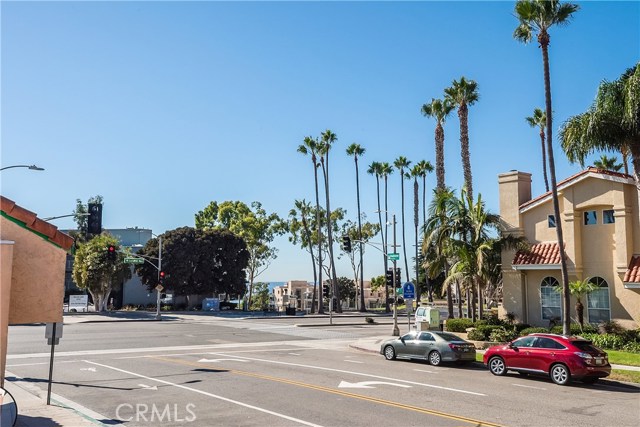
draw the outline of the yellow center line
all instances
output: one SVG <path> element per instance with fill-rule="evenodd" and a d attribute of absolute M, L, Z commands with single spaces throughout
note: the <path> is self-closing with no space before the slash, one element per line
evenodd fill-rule
<path fill-rule="evenodd" d="M 499 424 L 493 423 L 428 409 L 406 404 L 348 392 L 340 390 L 278 377 L 238 370 L 231 369 L 226 371 L 235 374 L 288 384 L 342 396 L 371 402 L 416 412 L 469 423 L 479 426 L 496 427 L 503 427 Z M 204 364 L 200 362 L 193 362 L 156 356 L 150 358 L 167 362 L 172 363 L 201 368 Z"/>

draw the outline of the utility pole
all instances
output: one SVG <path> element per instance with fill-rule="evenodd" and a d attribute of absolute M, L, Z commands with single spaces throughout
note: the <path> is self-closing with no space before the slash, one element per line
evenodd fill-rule
<path fill-rule="evenodd" d="M 162 269 L 162 237 L 158 236 L 159 251 L 158 262 L 158 285 L 160 285 L 160 281 Z M 161 290 L 156 287 L 157 293 L 156 316 L 156 320 L 161 320 L 160 308 L 161 298 Z"/>
<path fill-rule="evenodd" d="M 394 257 L 393 264 L 393 286 L 394 298 L 393 321 L 393 327 L 392 336 L 400 336 L 397 316 L 397 307 L 398 301 L 397 294 L 396 271 L 396 267 L 397 261 Z M 395 253 L 397 245 L 396 242 L 396 217 L 393 213 L 393 252 Z"/>

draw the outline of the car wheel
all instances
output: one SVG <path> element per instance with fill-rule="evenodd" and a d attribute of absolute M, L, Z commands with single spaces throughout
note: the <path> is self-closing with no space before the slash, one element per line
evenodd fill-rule
<path fill-rule="evenodd" d="M 491 373 L 498 376 L 502 376 L 506 374 L 507 370 L 503 359 L 500 357 L 495 356 L 490 359 L 488 364 L 490 369 Z"/>
<path fill-rule="evenodd" d="M 568 369 L 565 365 L 560 364 L 552 365 L 550 372 L 550 376 L 553 382 L 559 385 L 567 385 L 570 381 L 570 373 Z"/>
<path fill-rule="evenodd" d="M 387 360 L 393 360 L 396 358 L 396 354 L 394 349 L 393 346 L 389 345 L 384 348 L 384 355 Z"/>
<path fill-rule="evenodd" d="M 433 351 L 429 353 L 428 358 L 430 364 L 434 366 L 437 366 L 441 364 L 441 356 L 439 352 L 437 351 Z"/>
<path fill-rule="evenodd" d="M 581 380 L 581 381 L 586 384 L 593 384 L 597 382 L 599 378 L 597 377 L 586 377 Z"/>

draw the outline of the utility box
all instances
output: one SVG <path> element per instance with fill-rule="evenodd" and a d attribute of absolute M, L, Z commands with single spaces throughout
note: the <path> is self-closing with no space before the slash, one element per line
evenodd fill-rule
<path fill-rule="evenodd" d="M 431 307 L 427 307 L 426 309 L 425 316 L 426 320 L 428 321 L 431 328 L 435 329 L 439 329 L 440 319 L 440 313 L 438 309 L 436 308 Z"/>
<path fill-rule="evenodd" d="M 428 331 L 430 327 L 430 323 L 427 321 L 419 321 L 421 322 L 416 322 L 416 330 L 419 331 Z"/>

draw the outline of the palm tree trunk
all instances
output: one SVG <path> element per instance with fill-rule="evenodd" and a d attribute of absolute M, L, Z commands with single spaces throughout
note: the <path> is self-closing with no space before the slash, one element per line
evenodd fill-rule
<path fill-rule="evenodd" d="M 385 272 L 388 271 L 388 258 L 387 256 L 388 252 L 388 248 L 387 244 L 388 240 L 388 226 L 387 228 L 388 220 L 388 177 L 389 176 L 385 175 L 384 180 L 384 185 L 385 213 L 385 219 L 384 236 L 384 240 Z M 389 299 L 389 287 L 385 280 L 385 312 L 388 313 L 390 312 Z"/>
<path fill-rule="evenodd" d="M 581 330 L 582 330 L 584 322 L 583 321 L 584 307 L 580 300 L 578 299 L 576 303 L 575 308 Z"/>
<path fill-rule="evenodd" d="M 456 282 L 456 291 L 458 298 L 458 309 L 459 317 L 461 318 L 463 317 L 462 304 L 463 297 L 462 294 L 460 284 L 457 280 Z"/>
<path fill-rule="evenodd" d="M 358 221 L 359 246 L 360 270 L 360 279 L 359 277 L 360 285 L 360 312 L 366 312 L 364 296 L 363 273 L 363 247 L 362 236 L 361 213 L 360 200 L 359 183 L 359 179 L 358 162 L 357 155 L 354 157 L 355 161 L 356 175 L 357 197 Z"/>
<path fill-rule="evenodd" d="M 326 157 L 326 169 L 325 166 L 325 162 L 322 162 L 325 182 L 326 207 L 327 215 L 327 229 L 328 245 L 331 273 L 333 294 L 338 306 L 333 309 L 337 314 L 342 312 L 340 301 L 340 296 L 339 289 L 337 285 L 337 279 L 333 249 L 332 227 L 330 203 L 329 178 L 329 154 L 327 150 Z"/>
<path fill-rule="evenodd" d="M 447 297 L 448 317 L 449 319 L 454 318 L 454 309 L 451 283 L 447 284 Z M 449 267 L 447 262 L 445 260 L 445 277 L 448 277 L 448 273 Z"/>
<path fill-rule="evenodd" d="M 419 276 L 419 268 L 418 245 L 418 237 L 419 215 L 419 185 L 416 176 L 414 179 L 414 217 L 415 239 L 415 272 L 416 276 L 415 279 L 416 303 L 416 307 L 419 306 L 420 300 L 421 290 Z"/>
<path fill-rule="evenodd" d="M 444 154 L 444 130 L 442 124 L 439 121 L 435 130 L 436 166 L 436 171 L 437 187 L 440 191 L 445 188 L 445 177 Z"/>
<path fill-rule="evenodd" d="M 316 298 L 317 282 L 317 270 L 315 262 L 315 257 L 313 251 L 313 246 L 311 243 L 311 231 L 308 226 L 308 224 L 305 217 L 303 215 L 302 219 L 303 227 L 309 243 L 310 254 L 312 259 L 314 282 L 313 292 L 312 296 L 311 313 L 315 313 Z"/>
<path fill-rule="evenodd" d="M 478 317 L 480 320 L 483 319 L 483 304 L 484 300 L 482 290 L 481 282 L 479 279 L 477 284 L 478 304 Z"/>
<path fill-rule="evenodd" d="M 552 107 L 549 62 L 548 51 L 549 37 L 545 30 L 538 37 L 542 51 L 543 59 L 545 94 L 546 122 L 546 135 L 547 151 L 549 163 L 549 170 L 551 181 L 551 185 L 554 213 L 556 221 L 556 231 L 560 255 L 563 293 L 562 294 L 563 334 L 570 335 L 570 296 L 569 283 L 562 228 L 562 218 L 560 214 L 559 205 L 552 141 Z"/>
<path fill-rule="evenodd" d="M 468 109 L 467 105 L 463 103 L 458 109 L 458 113 L 460 120 L 460 127 L 461 133 L 460 137 L 461 147 L 461 154 L 463 167 L 464 179 L 468 194 L 473 201 L 473 189 L 471 168 L 469 147 L 468 124 Z"/>
<path fill-rule="evenodd" d="M 380 196 L 380 187 L 379 176 L 380 175 L 376 174 L 377 198 L 377 202 L 379 221 L 381 237 L 383 248 L 382 252 L 383 258 L 384 270 L 386 274 L 387 268 L 386 243 L 382 221 L 382 214 Z M 386 310 L 388 310 L 388 302 L 386 302 L 385 305 Z M 388 300 L 388 296 L 384 296 L 387 298 Z"/>
<path fill-rule="evenodd" d="M 640 200 L 640 143 L 639 139 L 634 141 L 631 141 L 629 145 L 630 149 L 631 161 L 633 166 L 635 183 L 638 190 Z"/>
<path fill-rule="evenodd" d="M 543 173 L 546 191 L 547 193 L 549 190 L 549 186 L 547 174 L 546 158 L 545 141 L 545 135 L 543 130 L 541 127 L 540 132 L 540 134 L 542 151 Z"/>
<path fill-rule="evenodd" d="M 317 160 L 314 154 L 312 157 L 314 168 L 315 187 L 316 209 L 317 234 L 318 252 L 318 284 L 317 289 L 318 311 L 319 314 L 324 314 L 324 308 L 322 290 L 322 244 L 321 221 L 319 198 L 318 173 L 317 166 Z"/>
<path fill-rule="evenodd" d="M 402 169 L 400 170 L 401 180 L 401 205 L 402 213 L 401 211 L 402 217 L 402 239 L 403 251 L 405 267 L 406 278 L 407 282 L 410 281 L 410 275 L 408 267 L 408 263 L 406 247 L 405 219 L 404 196 L 404 170 Z"/>
<path fill-rule="evenodd" d="M 423 228 L 426 224 L 426 172 L 423 176 L 423 202 L 422 200 L 423 208 Z M 428 301 L 433 303 L 433 295 L 430 280 L 425 267 L 425 283 L 428 293 Z M 424 232 L 423 234 L 423 240 L 424 238 Z"/>

